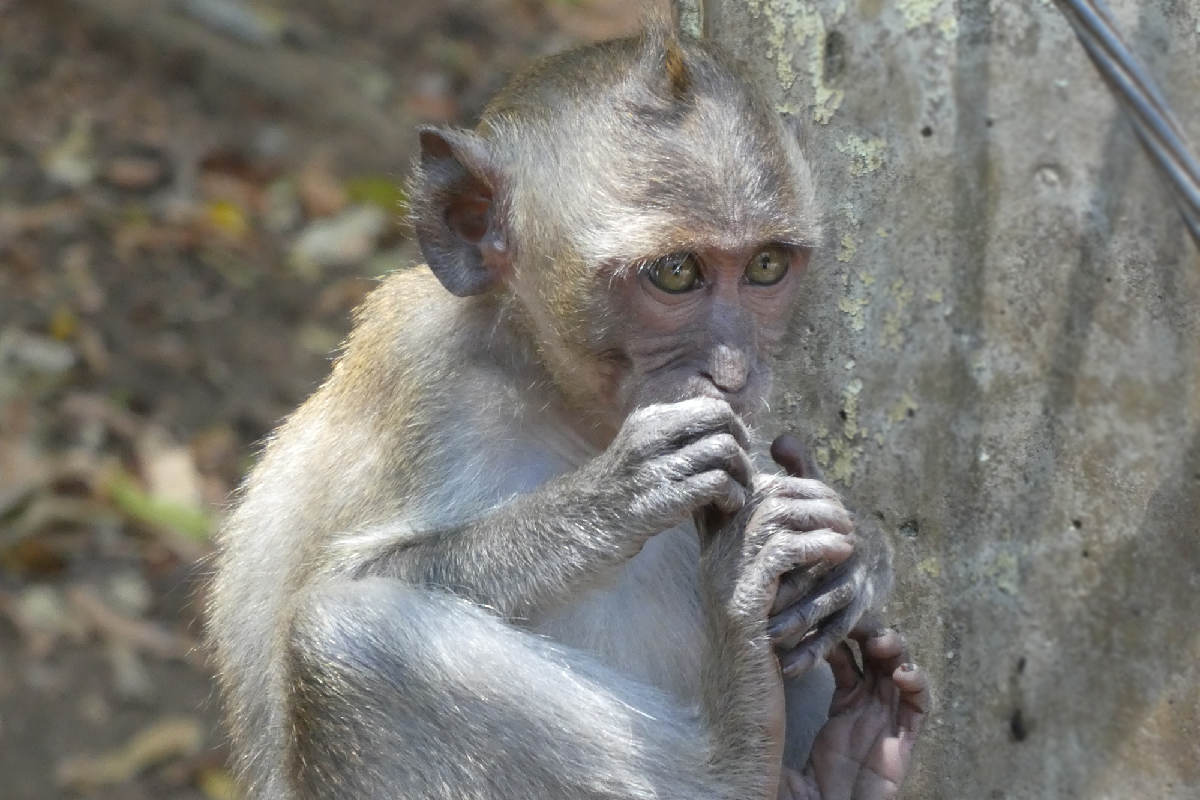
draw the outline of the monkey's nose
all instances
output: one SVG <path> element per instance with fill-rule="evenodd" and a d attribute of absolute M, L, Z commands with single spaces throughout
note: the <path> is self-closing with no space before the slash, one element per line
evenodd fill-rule
<path fill-rule="evenodd" d="M 749 368 L 749 356 L 745 351 L 733 348 L 726 345 L 718 345 L 710 356 L 709 371 L 705 376 L 724 392 L 735 393 L 743 389 L 747 381 Z"/>

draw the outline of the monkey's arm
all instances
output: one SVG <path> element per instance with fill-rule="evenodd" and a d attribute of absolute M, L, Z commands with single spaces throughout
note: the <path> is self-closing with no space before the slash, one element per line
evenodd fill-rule
<path fill-rule="evenodd" d="M 286 767 L 302 800 L 333 797 L 394 798 L 399 786 L 407 798 L 473 799 L 686 797 L 701 800 L 773 800 L 778 786 L 782 745 L 782 687 L 766 629 L 766 616 L 780 571 L 830 555 L 791 533 L 743 547 L 740 530 L 704 536 L 701 577 L 706 619 L 701 708 L 691 712 L 657 690 L 624 677 L 587 655 L 523 631 L 463 598 L 385 578 L 331 581 L 305 591 L 294 605 L 285 654 L 290 740 Z M 834 540 L 831 552 L 844 559 L 850 550 Z"/>
<path fill-rule="evenodd" d="M 578 592 L 580 585 L 625 562 L 638 552 L 648 538 L 686 519 L 695 508 L 711 503 L 734 512 L 743 505 L 753 469 L 743 447 L 749 436 L 726 402 L 703 398 L 647 407 L 631 414 L 606 451 L 573 473 L 555 479 L 467 523 L 406 539 L 386 549 L 358 573 L 394 577 L 417 586 L 443 589 L 509 617 L 520 616 Z"/>
<path fill-rule="evenodd" d="M 589 657 L 513 627 L 474 604 L 445 593 L 411 587 L 392 580 L 376 578 L 330 584 L 308 592 L 299 603 L 289 642 L 292 742 L 290 770 L 301 798 L 355 798 L 393 800 L 399 794 L 410 798 L 479 799 L 668 797 L 719 798 L 750 797 L 722 783 L 712 767 L 713 743 L 698 717 L 656 690 L 622 677 Z"/>

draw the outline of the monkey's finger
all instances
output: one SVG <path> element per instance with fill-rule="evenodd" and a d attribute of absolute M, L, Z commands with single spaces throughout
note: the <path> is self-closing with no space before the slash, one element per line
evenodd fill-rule
<path fill-rule="evenodd" d="M 753 463 L 748 453 L 743 447 L 739 446 L 735 454 L 726 461 L 726 470 L 743 486 L 749 490 L 752 486 L 754 477 L 756 471 Z"/>
<path fill-rule="evenodd" d="M 772 476 L 770 482 L 765 484 L 764 493 L 774 497 L 786 498 L 800 500 L 826 500 L 841 503 L 841 498 L 830 486 L 818 480 L 804 478 L 780 476 Z"/>
<path fill-rule="evenodd" d="M 768 524 L 798 532 L 805 532 L 824 529 L 832 530 L 844 535 L 852 534 L 854 527 L 854 522 L 850 514 L 839 501 L 821 500 L 795 500 L 787 498 L 772 498 L 768 501 L 764 501 L 755 515 L 757 524 Z"/>
<path fill-rule="evenodd" d="M 897 713 L 897 724 L 900 731 L 916 734 L 920 731 L 926 716 L 932 708 L 932 699 L 930 694 L 927 675 L 920 667 L 911 663 L 904 663 L 893 672 L 892 679 L 900 693 L 900 701 Z"/>
<path fill-rule="evenodd" d="M 678 449 L 689 442 L 724 429 L 733 413 L 727 402 L 713 398 L 696 398 L 674 403 L 655 404 L 637 409 L 627 417 L 617 438 L 623 439 L 633 460 L 643 461 Z"/>
<path fill-rule="evenodd" d="M 801 644 L 780 658 L 781 669 L 784 679 L 797 677 L 819 658 L 824 658 L 836 646 L 844 640 L 847 631 L 851 625 L 850 613 L 854 609 L 848 608 L 838 613 L 800 643 Z"/>
<path fill-rule="evenodd" d="M 724 470 L 713 470 L 687 478 L 683 483 L 684 491 L 693 503 L 701 505 L 712 504 L 728 515 L 736 514 L 747 502 L 748 494 L 745 488 L 736 481 Z"/>
<path fill-rule="evenodd" d="M 823 561 L 815 564 L 789 571 L 781 579 L 769 614 L 773 615 L 778 613 L 810 593 L 824 577 L 830 573 L 837 565 L 831 561 Z"/>
<path fill-rule="evenodd" d="M 647 466 L 652 470 L 662 470 L 670 480 L 681 480 L 691 476 L 716 469 L 724 469 L 736 480 L 747 488 L 751 482 L 754 468 L 749 456 L 730 433 L 721 433 L 706 437 L 651 461 Z"/>
<path fill-rule="evenodd" d="M 803 567 L 791 570 L 781 578 L 774 602 L 769 612 L 770 616 L 777 614 L 813 592 L 821 582 L 825 580 L 842 562 L 835 559 L 828 559 Z"/>
<path fill-rule="evenodd" d="M 743 448 L 750 449 L 751 441 L 749 430 L 726 400 L 707 397 L 701 397 L 650 408 L 659 410 L 664 437 L 671 448 L 677 448 L 683 444 L 715 433 L 726 432 L 732 435 Z"/>
<path fill-rule="evenodd" d="M 853 536 L 845 536 L 829 530 L 820 530 L 802 533 L 786 530 L 774 530 L 768 537 L 756 555 L 758 573 L 771 577 L 777 589 L 779 579 L 793 569 L 827 561 L 837 564 L 843 562 L 852 555 L 855 541 Z"/>
<path fill-rule="evenodd" d="M 910 657 L 905 639 L 893 629 L 885 629 L 869 636 L 858 635 L 857 629 L 862 627 L 856 625 L 856 631 L 851 632 L 851 637 L 858 641 L 863 654 L 864 667 L 875 672 L 881 676 L 888 676 L 895 672 L 901 665 L 910 661 Z"/>
<path fill-rule="evenodd" d="M 848 637 L 860 642 L 864 637 L 868 638 L 872 638 L 880 636 L 887 630 L 887 626 L 881 621 L 877 613 L 873 611 L 868 611 L 863 614 L 861 618 L 857 621 Z"/>
<path fill-rule="evenodd" d="M 851 648 L 843 641 L 833 648 L 826 658 L 831 668 L 835 683 L 835 689 L 844 693 L 851 692 L 862 682 L 863 676 Z"/>
<path fill-rule="evenodd" d="M 783 434 L 775 439 L 770 446 L 770 452 L 772 459 L 792 477 L 818 480 L 822 479 L 821 472 L 810 450 L 795 437 L 790 434 Z"/>
<path fill-rule="evenodd" d="M 858 581 L 851 576 L 842 575 L 835 578 L 833 582 L 821 588 L 815 596 L 811 595 L 768 619 L 768 634 L 778 647 L 789 649 L 796 646 L 800 639 L 823 622 L 852 603 L 859 589 Z"/>

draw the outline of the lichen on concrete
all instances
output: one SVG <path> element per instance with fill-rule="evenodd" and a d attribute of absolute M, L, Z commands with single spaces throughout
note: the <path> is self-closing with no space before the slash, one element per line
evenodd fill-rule
<path fill-rule="evenodd" d="M 943 0 L 896 0 L 896 6 L 903 16 L 906 30 L 911 30 L 930 23 L 934 20 L 934 12 Z"/>
<path fill-rule="evenodd" d="M 802 308 L 806 345 L 778 367 L 778 386 L 795 401 L 779 407 L 780 423 L 809 433 L 826 478 L 893 534 L 904 520 L 921 519 L 919 533 L 895 535 L 897 584 L 885 616 L 909 637 L 916 660 L 931 671 L 937 706 L 901 797 L 940 800 L 971 798 L 1114 800 L 1129 797 L 1194 800 L 1200 780 L 1200 633 L 1200 351 L 1200 257 L 1182 229 L 1172 193 L 1154 170 L 1056 5 L 1042 0 L 846 0 L 846 22 L 834 23 L 840 0 L 749 1 L 786 19 L 774 44 L 764 44 L 765 15 L 753 21 L 741 0 L 727 0 L 723 43 L 766 72 L 776 99 L 813 109 L 810 71 L 817 35 L 793 36 L 795 14 L 842 36 L 840 87 L 847 92 L 827 130 L 814 125 L 807 138 L 831 236 L 814 255 Z M 1109 0 L 1114 14 L 1195 141 L 1200 141 L 1200 5 Z M 880 163 L 848 156 L 858 142 L 886 139 Z M 794 67 L 796 80 L 784 90 L 775 83 L 778 56 Z"/>
<path fill-rule="evenodd" d="M 864 310 L 870 301 L 869 298 L 863 297 L 855 298 L 847 297 L 843 297 L 838 299 L 838 308 L 849 317 L 848 323 L 851 329 L 855 331 L 863 331 L 866 326 L 866 322 Z"/>
<path fill-rule="evenodd" d="M 895 424 L 903 421 L 917 411 L 921 407 L 918 403 L 908 391 L 904 391 L 899 399 L 888 411 L 886 415 L 887 424 Z"/>
<path fill-rule="evenodd" d="M 807 69 L 813 90 L 813 120 L 822 124 L 828 123 L 845 98 L 843 90 L 830 87 L 827 83 L 825 73 L 826 27 L 824 18 L 814 3 L 797 0 L 748 0 L 747 7 L 755 18 L 765 18 L 770 25 L 766 36 L 771 58 L 775 63 L 777 80 L 784 90 L 791 90 L 798 76 L 792 63 L 797 51 L 806 54 Z M 789 113 L 796 113 L 797 109 L 788 102 L 780 105 L 780 110 Z"/>
<path fill-rule="evenodd" d="M 893 308 L 884 315 L 881 345 L 898 352 L 903 346 L 905 338 L 904 328 L 907 317 L 906 311 L 914 296 L 914 288 L 905 284 L 904 278 L 898 278 L 889 288 L 888 293 L 893 303 Z"/>
<path fill-rule="evenodd" d="M 886 141 L 878 136 L 865 140 L 856 134 L 851 134 L 842 141 L 833 143 L 838 152 L 851 156 L 847 170 L 852 177 L 861 177 L 875 171 L 883 165 L 883 156 L 886 149 Z"/>
<path fill-rule="evenodd" d="M 835 260 L 843 263 L 847 263 L 853 258 L 857 248 L 857 244 L 852 233 L 848 232 L 843 235 L 840 244 L 840 248 Z"/>

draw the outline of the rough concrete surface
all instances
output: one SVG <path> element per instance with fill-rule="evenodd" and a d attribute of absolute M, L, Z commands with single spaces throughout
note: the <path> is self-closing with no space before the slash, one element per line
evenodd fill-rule
<path fill-rule="evenodd" d="M 827 208 L 825 244 L 811 266 L 803 341 L 781 377 L 776 405 L 783 425 L 807 433 L 832 479 L 891 533 L 900 582 L 887 616 L 907 634 L 935 680 L 937 705 L 905 798 L 1200 798 L 1200 260 L 1161 181 L 1059 11 L 1047 0 L 720 0 L 706 4 L 708 33 L 754 65 L 780 104 L 803 120 Z M 1164 90 L 1194 141 L 1200 141 L 1200 3 L 1112 1 L 1122 28 Z"/>

